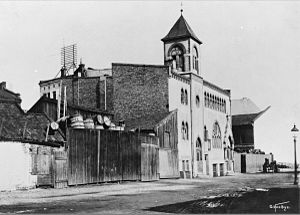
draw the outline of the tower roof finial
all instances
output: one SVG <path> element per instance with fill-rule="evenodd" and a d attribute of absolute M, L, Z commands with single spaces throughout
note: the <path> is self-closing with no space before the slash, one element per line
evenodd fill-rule
<path fill-rule="evenodd" d="M 181 10 L 181 16 L 183 12 L 183 3 L 181 1 L 181 8 L 180 12 Z"/>

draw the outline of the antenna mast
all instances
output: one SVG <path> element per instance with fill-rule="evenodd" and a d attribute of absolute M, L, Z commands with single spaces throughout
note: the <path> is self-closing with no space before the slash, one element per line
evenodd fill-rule
<path fill-rule="evenodd" d="M 61 49 L 61 64 L 62 68 L 66 70 L 66 74 L 69 74 L 69 72 L 72 68 L 74 74 L 74 72 L 77 66 L 77 44 L 73 44 L 71 45 L 65 46 L 62 48 Z"/>

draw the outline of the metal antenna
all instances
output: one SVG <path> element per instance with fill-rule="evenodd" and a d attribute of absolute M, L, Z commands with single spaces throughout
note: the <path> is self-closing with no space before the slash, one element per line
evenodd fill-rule
<path fill-rule="evenodd" d="M 66 69 L 65 62 L 65 52 L 63 56 L 64 56 L 64 64 L 62 65 L 64 69 L 65 67 Z M 63 37 L 63 47 L 65 47 L 65 42 Z"/>
<path fill-rule="evenodd" d="M 65 47 L 61 48 L 61 64 L 64 69 L 66 69 L 66 74 L 68 74 L 69 70 L 72 69 L 73 69 L 73 73 L 76 68 L 77 64 L 77 44 L 71 44 L 73 45 L 63 46 Z"/>

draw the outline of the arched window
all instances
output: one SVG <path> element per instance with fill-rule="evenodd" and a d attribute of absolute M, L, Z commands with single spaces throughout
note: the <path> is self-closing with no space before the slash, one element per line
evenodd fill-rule
<path fill-rule="evenodd" d="M 196 107 L 199 107 L 200 105 L 200 99 L 198 95 L 196 95 L 196 102 L 195 100 L 196 104 Z"/>
<path fill-rule="evenodd" d="M 198 52 L 195 46 L 193 49 L 193 70 L 194 68 L 197 72 L 198 75 L 199 73 L 198 58 Z"/>
<path fill-rule="evenodd" d="M 189 137 L 189 132 L 188 128 L 188 124 L 187 121 L 185 125 L 186 133 L 186 138 L 188 141 Z"/>
<path fill-rule="evenodd" d="M 215 111 L 216 107 L 216 96 L 213 96 L 213 108 Z"/>
<path fill-rule="evenodd" d="M 224 102 L 222 98 L 221 101 L 221 111 L 224 112 Z"/>
<path fill-rule="evenodd" d="M 181 87 L 181 104 L 184 104 L 185 100 L 185 97 L 184 99 L 185 95 L 184 97 L 184 91 Z"/>
<path fill-rule="evenodd" d="M 202 159 L 202 147 L 200 138 L 198 137 L 196 141 L 196 151 L 197 161 L 201 161 Z"/>
<path fill-rule="evenodd" d="M 188 94 L 186 89 L 185 91 L 185 96 L 184 94 L 185 98 L 185 104 L 188 105 Z"/>
<path fill-rule="evenodd" d="M 216 121 L 213 126 L 212 138 L 213 148 L 222 148 L 221 139 L 221 133 L 219 125 Z"/>
<path fill-rule="evenodd" d="M 226 101 L 224 99 L 224 113 L 226 113 Z"/>
<path fill-rule="evenodd" d="M 204 126 L 204 141 L 207 141 L 208 139 L 208 132 L 206 126 Z"/>
<path fill-rule="evenodd" d="M 179 46 L 178 45 L 174 46 L 170 51 L 169 54 L 176 63 L 176 69 L 179 71 L 184 71 L 184 52 L 182 48 Z"/>
<path fill-rule="evenodd" d="M 209 109 L 210 105 L 210 95 L 211 94 L 207 93 L 207 106 Z"/>
<path fill-rule="evenodd" d="M 206 108 L 207 106 L 207 98 L 206 91 L 204 94 L 205 106 Z"/>
<path fill-rule="evenodd" d="M 182 139 L 185 140 L 185 133 L 186 131 L 184 122 L 182 122 L 182 126 L 181 131 L 182 135 Z"/>

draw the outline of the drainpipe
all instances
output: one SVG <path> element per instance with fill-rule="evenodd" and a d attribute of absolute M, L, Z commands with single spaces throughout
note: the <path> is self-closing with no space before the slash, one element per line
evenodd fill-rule
<path fill-rule="evenodd" d="M 79 107 L 79 83 L 80 79 L 78 77 L 77 88 L 77 104 Z"/>
<path fill-rule="evenodd" d="M 105 90 L 104 88 L 105 94 L 104 98 L 105 100 L 105 111 L 107 108 L 107 97 L 106 99 L 107 93 L 107 88 L 106 90 L 107 86 L 106 80 L 107 82 L 106 76 L 104 81 L 105 87 L 104 85 Z"/>
<path fill-rule="evenodd" d="M 191 139 L 190 137 L 191 145 L 191 153 L 192 157 L 190 158 L 192 158 L 191 163 L 191 168 L 192 172 L 191 172 L 192 174 L 191 175 L 193 179 L 194 175 L 194 155 L 193 138 L 193 128 L 192 111 L 192 104 L 193 106 L 192 99 L 192 74 L 190 74 L 190 81 L 191 79 L 190 86 L 190 114 L 191 130 L 190 128 L 191 134 Z"/>

